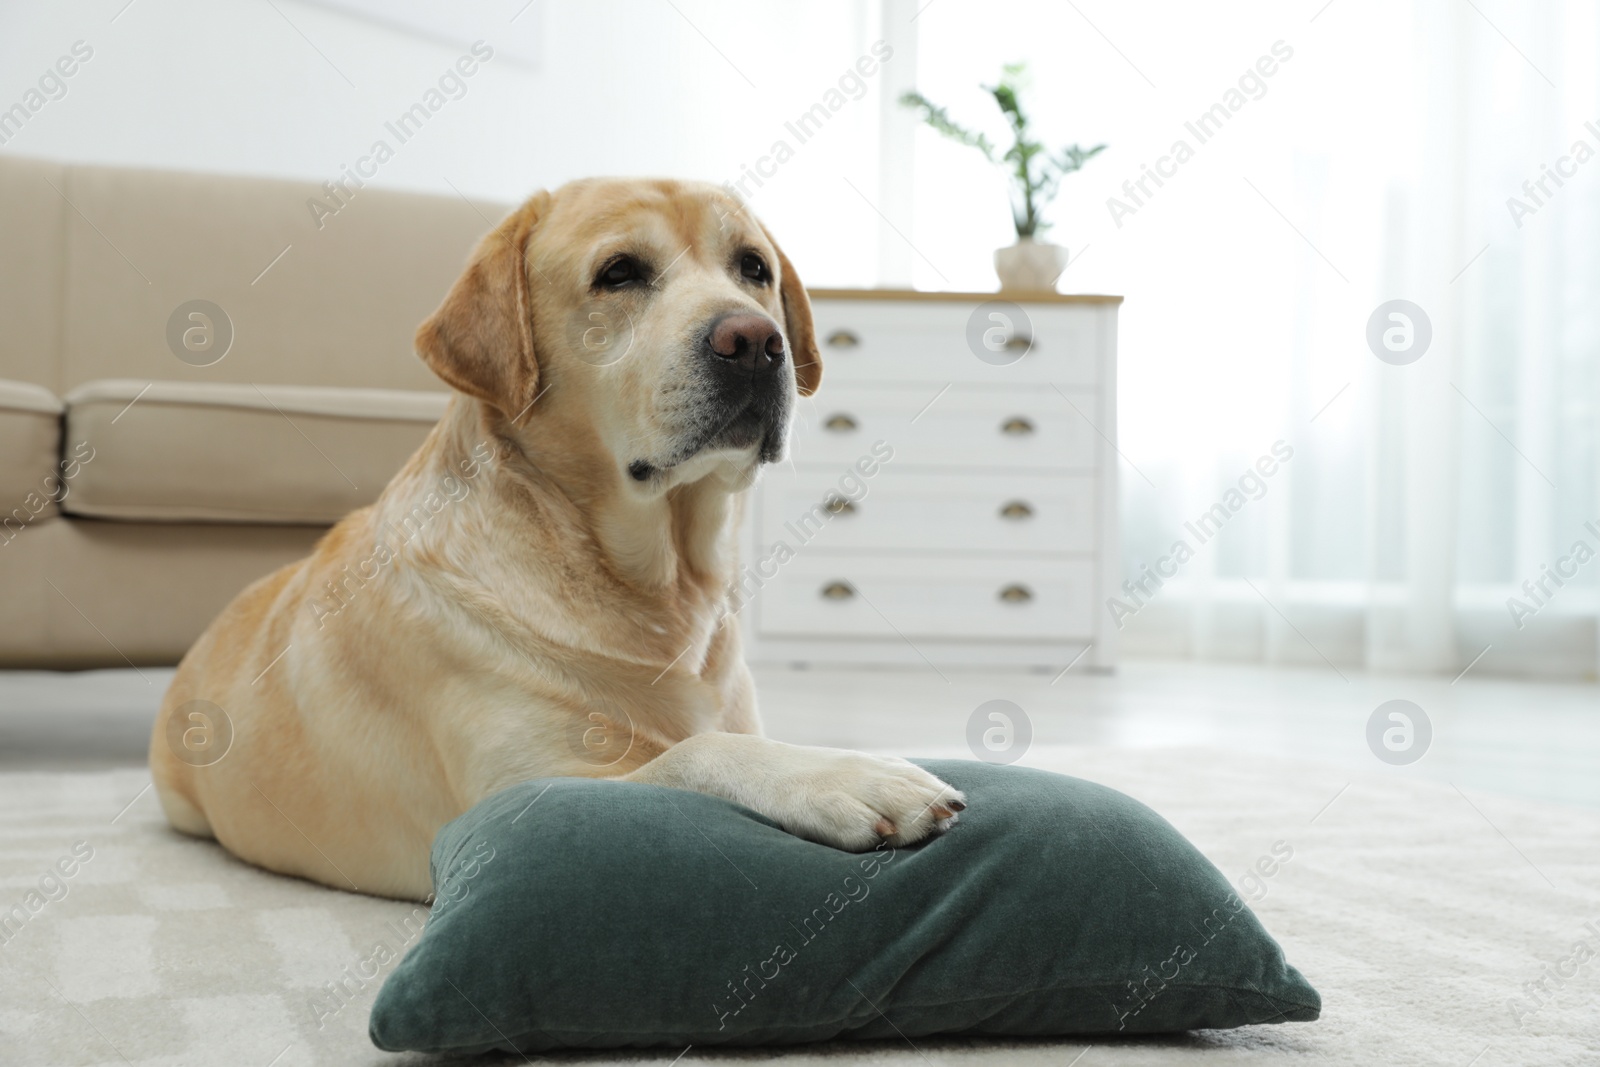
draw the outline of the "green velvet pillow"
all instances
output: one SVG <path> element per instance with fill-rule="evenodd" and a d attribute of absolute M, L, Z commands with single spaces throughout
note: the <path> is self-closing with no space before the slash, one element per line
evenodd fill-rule
<path fill-rule="evenodd" d="M 965 761 L 920 761 L 922 766 L 965 793 L 969 806 L 950 832 L 916 846 L 855 855 L 793 837 L 751 810 L 710 796 L 640 784 L 565 778 L 533 780 L 498 793 L 443 828 L 432 849 L 435 901 L 425 931 L 383 986 L 370 1015 L 370 1037 L 380 1049 L 466 1052 L 801 1042 L 940 1034 L 1039 1035 L 1137 1034 L 1318 1019 L 1321 1000 L 1217 869 L 1160 816 L 1126 795 L 1093 783 L 1041 771 Z"/>

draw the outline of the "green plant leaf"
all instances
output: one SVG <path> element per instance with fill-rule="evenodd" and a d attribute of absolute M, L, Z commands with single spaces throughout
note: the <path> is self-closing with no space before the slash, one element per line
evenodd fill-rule
<path fill-rule="evenodd" d="M 991 162 L 996 160 L 994 146 L 982 132 L 972 132 L 949 118 L 946 108 L 936 105 L 916 91 L 908 91 L 899 98 L 903 106 L 919 110 L 924 122 L 943 136 L 962 144 L 979 149 Z"/>
<path fill-rule="evenodd" d="M 1030 120 L 1021 103 L 1021 91 L 1029 85 L 1027 66 L 1022 62 L 1003 64 L 1001 76 L 995 85 L 980 85 L 994 100 L 1011 131 L 1012 144 L 1001 154 L 985 134 L 968 129 L 950 118 L 947 111 L 914 90 L 900 96 L 901 105 L 918 110 L 924 122 L 945 137 L 982 151 L 986 158 L 1008 171 L 1014 226 L 1019 237 L 1032 237 L 1051 226 L 1041 218 L 1042 209 L 1054 199 L 1062 178 L 1081 169 L 1085 163 L 1107 147 L 1103 144 L 1086 149 L 1074 143 L 1052 156 L 1041 142 L 1029 135 Z"/>

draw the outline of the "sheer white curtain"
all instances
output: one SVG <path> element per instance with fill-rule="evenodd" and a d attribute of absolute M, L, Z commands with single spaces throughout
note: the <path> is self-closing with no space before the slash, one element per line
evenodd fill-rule
<path fill-rule="evenodd" d="M 985 103 L 972 86 L 1012 58 L 1032 61 L 1039 122 L 1055 141 L 1112 142 L 1058 202 L 1052 237 L 1080 251 L 1062 288 L 1124 293 L 1120 364 L 1126 572 L 1126 652 L 1401 670 L 1592 676 L 1597 665 L 1596 584 L 1600 546 L 1596 434 L 1600 194 L 1600 35 L 1592 4 L 1318 1 L 1240 6 L 1225 15 L 1189 4 L 930 6 L 920 18 L 919 81 L 960 115 L 983 116 Z M 917 138 L 915 243 L 929 256 L 918 283 L 988 285 L 987 252 L 1007 240 L 999 185 L 981 164 L 929 134 Z M 1368 321 L 1380 304 L 1401 298 L 1421 308 L 1433 335 L 1423 356 L 1404 366 L 1381 361 L 1367 345 Z M 1184 139 L 1194 155 L 1117 221 L 1106 207 Z M 1243 85 L 1243 103 L 1204 144 L 1185 126 Z M 949 207 L 960 202 L 988 204 L 972 225 L 951 226 Z M 1278 44 L 1271 77 L 1239 81 Z M 1146 569 L 1176 574 L 1156 586 Z"/>

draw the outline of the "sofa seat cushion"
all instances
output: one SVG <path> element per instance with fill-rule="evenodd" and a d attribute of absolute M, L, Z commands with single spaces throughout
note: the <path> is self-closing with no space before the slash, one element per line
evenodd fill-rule
<path fill-rule="evenodd" d="M 78 475 L 63 508 L 68 514 L 121 520 L 328 524 L 371 502 L 418 447 L 445 410 L 449 394 L 368 389 L 104 380 L 85 383 L 66 396 L 67 440 L 88 442 L 96 457 Z"/>
<path fill-rule="evenodd" d="M 51 392 L 39 386 L 17 381 L 0 380 L 0 522 L 9 530 L 55 514 L 57 503 L 71 487 L 61 476 L 64 468 L 59 467 L 62 404 Z"/>

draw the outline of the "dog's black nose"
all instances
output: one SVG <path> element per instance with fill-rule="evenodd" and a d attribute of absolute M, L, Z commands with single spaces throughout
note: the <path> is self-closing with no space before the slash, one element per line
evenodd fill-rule
<path fill-rule="evenodd" d="M 712 323 L 708 338 L 709 348 L 715 356 L 745 370 L 758 371 L 773 369 L 781 364 L 785 355 L 783 338 L 776 323 L 767 316 L 753 313 L 740 312 L 723 315 Z"/>

